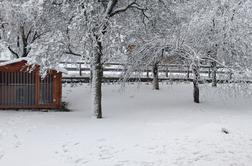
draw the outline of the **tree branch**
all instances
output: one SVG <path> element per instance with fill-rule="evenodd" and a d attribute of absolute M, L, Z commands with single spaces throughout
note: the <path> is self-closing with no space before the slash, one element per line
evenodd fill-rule
<path fill-rule="evenodd" d="M 109 16 L 111 17 L 115 15 L 126 11 L 131 8 L 134 8 L 140 10 L 147 19 L 148 17 L 145 13 L 145 11 L 148 9 L 146 8 L 139 7 L 141 6 L 135 1 L 137 0 L 134 0 L 134 1 L 130 3 L 126 6 L 121 8 L 119 8 L 116 10 L 112 12 L 111 12 Z"/>
<path fill-rule="evenodd" d="M 34 26 L 31 26 L 26 36 L 27 41 L 32 31 L 33 27 Z"/>
<path fill-rule="evenodd" d="M 35 40 L 36 40 L 48 32 L 49 31 L 46 31 L 40 34 L 36 33 L 38 32 L 36 30 L 35 32 L 32 39 L 30 43 L 31 43 L 31 44 L 35 42 Z"/>
<path fill-rule="evenodd" d="M 107 8 L 105 12 L 107 16 L 111 17 L 111 15 L 113 11 L 113 10 L 116 5 L 118 1 L 119 0 L 110 0 L 107 6 Z"/>
<path fill-rule="evenodd" d="M 70 47 L 69 45 L 68 47 L 68 51 L 66 51 L 63 53 L 76 56 L 81 57 L 82 57 L 82 55 L 78 53 L 73 52 L 71 48 Z"/>
<path fill-rule="evenodd" d="M 19 58 L 19 56 L 13 49 L 12 50 L 10 46 L 8 46 L 9 51 L 14 55 L 17 57 L 15 58 Z"/>

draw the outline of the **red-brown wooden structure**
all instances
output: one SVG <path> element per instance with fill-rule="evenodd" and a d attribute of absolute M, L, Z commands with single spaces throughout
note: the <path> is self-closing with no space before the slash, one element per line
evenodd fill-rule
<path fill-rule="evenodd" d="M 40 66 L 35 64 L 28 64 L 26 60 L 19 60 L 10 62 L 0 64 L 0 109 L 61 109 L 62 87 L 62 72 L 51 69 L 47 71 L 47 75 L 41 79 L 40 70 Z"/>

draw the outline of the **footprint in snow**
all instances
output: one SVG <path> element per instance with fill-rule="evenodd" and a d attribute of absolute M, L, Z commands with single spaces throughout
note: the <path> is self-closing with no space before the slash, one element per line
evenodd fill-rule
<path fill-rule="evenodd" d="M 76 164 L 81 162 L 82 160 L 83 162 L 83 158 L 80 158 L 76 160 L 75 161 Z"/>
<path fill-rule="evenodd" d="M 76 146 L 80 144 L 81 143 L 77 142 L 72 145 L 75 146 Z"/>
<path fill-rule="evenodd" d="M 105 142 L 107 140 L 103 138 L 96 140 L 99 142 Z"/>
<path fill-rule="evenodd" d="M 134 147 L 139 147 L 140 145 L 139 144 L 135 144 Z"/>
<path fill-rule="evenodd" d="M 127 160 L 123 160 L 125 161 L 118 161 L 118 163 L 113 166 L 121 166 L 128 165 L 129 161 Z"/>
<path fill-rule="evenodd" d="M 19 139 L 19 138 L 15 133 L 13 136 L 16 141 L 14 145 L 15 148 L 19 148 L 22 144 Z"/>
<path fill-rule="evenodd" d="M 0 161 L 4 156 L 4 154 L 0 154 Z"/>
<path fill-rule="evenodd" d="M 0 146 L 0 161 L 4 156 L 4 152 L 1 148 Z"/>
<path fill-rule="evenodd" d="M 105 160 L 110 159 L 115 157 L 113 156 L 119 152 L 119 151 L 114 148 L 115 147 L 107 146 L 100 146 L 98 147 L 99 151 L 99 155 L 98 153 L 100 159 L 103 160 Z"/>
<path fill-rule="evenodd" d="M 200 153 L 199 151 L 195 151 L 197 152 L 193 152 L 193 155 L 196 155 Z"/>
<path fill-rule="evenodd" d="M 225 134 L 229 134 L 230 133 L 228 129 L 224 128 L 222 128 L 221 131 Z"/>
<path fill-rule="evenodd" d="M 152 147 L 147 148 L 150 150 L 154 150 L 159 148 L 156 146 Z"/>

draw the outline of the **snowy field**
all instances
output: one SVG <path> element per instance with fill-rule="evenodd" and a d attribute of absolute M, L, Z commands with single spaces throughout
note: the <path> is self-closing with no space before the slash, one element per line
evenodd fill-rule
<path fill-rule="evenodd" d="M 103 89 L 104 119 L 100 120 L 93 118 L 90 108 L 90 89 L 88 85 L 81 85 L 72 87 L 68 86 L 63 87 L 64 100 L 70 103 L 69 107 L 73 112 L 0 111 L 0 166 L 251 166 L 252 160 L 252 99 L 245 99 L 227 98 L 221 95 L 215 95 L 219 88 L 211 88 L 201 87 L 201 104 L 193 104 L 192 99 L 192 84 L 161 84 L 161 91 L 153 91 L 151 85 L 143 84 L 139 87 L 135 85 L 128 85 L 124 91 L 120 90 L 120 86 L 105 85 Z M 229 135 L 222 132 L 223 127 L 229 131 Z"/>

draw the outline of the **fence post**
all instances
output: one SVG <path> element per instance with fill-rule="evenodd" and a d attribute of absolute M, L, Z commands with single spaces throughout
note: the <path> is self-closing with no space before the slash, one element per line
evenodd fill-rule
<path fill-rule="evenodd" d="M 210 80 L 211 76 L 211 68 L 209 66 L 208 71 L 208 77 Z"/>
<path fill-rule="evenodd" d="M 232 75 L 233 75 L 232 71 L 229 71 L 229 80 L 232 80 Z"/>
<path fill-rule="evenodd" d="M 147 78 L 149 78 L 149 74 L 148 65 L 146 70 L 147 74 Z"/>
<path fill-rule="evenodd" d="M 91 63 L 90 66 L 90 71 L 89 82 L 92 87 L 92 83 L 93 73 L 93 67 Z"/>
<path fill-rule="evenodd" d="M 82 76 L 82 68 L 80 67 L 82 67 L 80 62 L 79 64 L 79 75 Z"/>
<path fill-rule="evenodd" d="M 217 87 L 217 63 L 216 62 L 212 62 L 211 64 L 212 72 L 212 85 L 213 87 Z"/>
<path fill-rule="evenodd" d="M 188 64 L 187 71 L 187 79 L 190 79 L 190 66 Z"/>
<path fill-rule="evenodd" d="M 168 67 L 166 67 L 166 77 L 168 77 L 168 71 L 169 73 Z"/>

